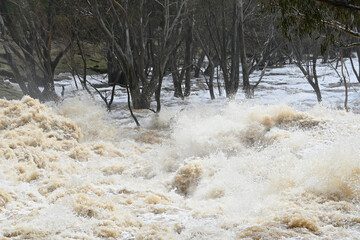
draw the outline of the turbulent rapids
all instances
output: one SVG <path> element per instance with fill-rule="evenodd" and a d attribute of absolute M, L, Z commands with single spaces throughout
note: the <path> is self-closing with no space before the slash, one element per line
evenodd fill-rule
<path fill-rule="evenodd" d="M 360 115 L 317 106 L 303 113 L 285 105 L 257 106 L 246 101 L 225 103 L 220 107 L 205 105 L 195 105 L 180 111 L 163 111 L 159 116 L 147 114 L 145 127 L 137 129 L 128 124 L 121 124 L 106 117 L 107 113 L 99 106 L 74 99 L 64 102 L 61 106 L 47 107 L 28 97 L 24 97 L 21 101 L 0 100 L 0 239 L 274 239 L 360 239 Z"/>

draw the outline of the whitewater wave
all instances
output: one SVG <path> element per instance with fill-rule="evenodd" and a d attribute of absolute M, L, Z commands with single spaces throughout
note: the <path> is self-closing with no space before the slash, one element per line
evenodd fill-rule
<path fill-rule="evenodd" d="M 360 159 L 359 115 L 317 106 L 307 112 L 301 112 L 285 105 L 255 106 L 244 101 L 228 103 L 220 107 L 202 105 L 186 108 L 182 111 L 166 110 L 156 116 L 150 115 L 144 116 L 145 127 L 138 129 L 126 124 L 115 122 L 98 104 L 89 104 L 92 100 L 70 99 L 51 109 L 28 97 L 24 97 L 21 101 L 10 101 L 0 100 L 0 214 L 0 236 L 5 239 L 173 239 L 278 239 L 282 238 L 325 239 L 359 239 Z"/>

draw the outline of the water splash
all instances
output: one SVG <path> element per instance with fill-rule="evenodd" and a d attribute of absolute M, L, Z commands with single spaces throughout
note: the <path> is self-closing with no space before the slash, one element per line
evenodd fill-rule
<path fill-rule="evenodd" d="M 359 115 L 329 109 L 319 105 L 307 112 L 300 112 L 284 105 L 266 106 L 256 106 L 245 101 L 229 103 L 220 107 L 201 105 L 178 111 L 164 111 L 164 115 L 144 117 L 146 127 L 137 130 L 126 124 L 120 125 L 106 118 L 107 113 L 100 107 L 83 100 L 68 100 L 58 107 L 53 107 L 57 113 L 27 96 L 20 101 L 10 101 L 0 100 L 0 182 L 0 236 L 6 239 L 78 239 L 99 239 L 103 238 L 128 239 L 305 239 L 359 239 L 360 156 Z M 91 109 L 90 113 L 84 114 L 84 108 Z"/>

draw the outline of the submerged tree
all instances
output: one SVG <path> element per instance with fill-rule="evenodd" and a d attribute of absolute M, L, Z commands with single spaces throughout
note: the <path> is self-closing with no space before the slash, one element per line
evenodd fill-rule
<path fill-rule="evenodd" d="M 62 16 L 66 14 L 66 8 L 62 1 L 46 0 L 48 1 L 12 0 L 4 0 L 0 2 L 0 12 L 5 26 L 2 44 L 5 53 L 0 56 L 9 65 L 15 80 L 19 85 L 23 93 L 42 100 L 56 100 L 57 96 L 55 92 L 54 83 L 54 76 L 55 70 L 59 62 L 66 52 L 70 49 L 71 39 L 67 39 L 60 35 L 69 30 L 68 22 L 63 20 Z M 56 51 L 54 48 L 54 42 L 57 46 Z"/>
<path fill-rule="evenodd" d="M 179 0 L 147 1 L 148 0 L 125 1 L 106 0 L 108 1 L 86 0 L 91 13 L 97 20 L 100 28 L 103 32 L 104 36 L 111 45 L 113 50 L 112 54 L 118 62 L 118 66 L 123 73 L 129 87 L 134 108 L 150 108 L 151 99 L 154 94 L 157 104 L 157 111 L 161 110 L 160 97 L 162 82 L 166 66 L 170 56 L 179 45 L 181 39 L 182 25 L 186 8 L 187 1 Z"/>
<path fill-rule="evenodd" d="M 304 40 L 297 39 L 297 41 L 293 41 L 289 43 L 292 54 L 288 56 L 293 59 L 293 60 L 296 65 L 301 71 L 305 77 L 307 81 L 316 93 L 318 103 L 322 101 L 322 97 L 318 79 L 317 71 L 317 61 L 320 54 L 320 46 L 312 41 L 308 39 L 307 44 L 304 44 Z"/>
<path fill-rule="evenodd" d="M 290 44 L 296 64 L 304 74 L 307 80 L 317 94 L 318 101 L 322 100 L 316 73 L 316 64 L 318 56 L 322 53 L 326 53 L 326 49 L 329 43 L 335 43 L 342 47 L 354 47 L 359 45 L 360 32 L 358 30 L 360 6 L 358 1 L 344 1 L 322 0 L 305 0 L 301 1 L 291 0 L 269 0 L 267 3 L 279 18 L 281 28 L 284 35 L 290 40 Z M 311 43 L 305 46 L 307 49 L 312 48 L 311 51 L 306 53 L 305 56 L 311 56 L 311 61 L 304 61 L 310 63 L 312 67 L 308 64 L 304 67 L 302 59 L 304 56 L 299 49 L 299 40 L 308 37 L 313 39 Z M 347 35 L 348 43 L 343 42 L 341 37 L 343 34 Z"/>

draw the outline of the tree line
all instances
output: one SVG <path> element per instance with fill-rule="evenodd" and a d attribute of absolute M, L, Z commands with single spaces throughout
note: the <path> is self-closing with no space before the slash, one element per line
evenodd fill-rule
<path fill-rule="evenodd" d="M 83 88 L 87 89 L 92 86 L 86 79 L 89 69 L 102 73 L 108 73 L 108 84 L 113 87 L 112 98 L 117 84 L 126 88 L 134 109 L 149 109 L 152 101 L 156 101 L 156 112 L 161 111 L 161 89 L 164 76 L 168 74 L 172 75 L 174 90 L 174 96 L 183 99 L 191 94 L 191 77 L 205 76 L 211 99 L 215 99 L 214 87 L 215 71 L 221 69 L 221 81 L 216 85 L 225 89 L 226 97 L 233 98 L 241 88 L 248 99 L 252 97 L 256 88 L 260 84 L 266 68 L 288 62 L 295 63 L 300 69 L 315 92 L 318 102 L 322 99 L 316 72 L 316 65 L 320 58 L 324 61 L 334 60 L 338 63 L 342 56 L 350 56 L 353 51 L 360 57 L 359 39 L 360 35 L 359 22 L 360 1 L 355 0 L 217 0 L 27 0 L 1 0 L 0 5 L 0 64 L 7 65 L 10 71 L 3 72 L 19 85 L 23 93 L 43 101 L 59 99 L 55 91 L 54 76 L 60 62 L 67 57 L 69 71 L 79 76 Z M 86 45 L 102 49 L 101 53 L 106 61 L 106 69 L 88 67 L 89 49 Z M 250 82 L 250 77 L 256 70 L 260 71 L 260 77 L 254 82 Z M 73 62 L 76 54 L 82 57 L 81 69 Z M 352 67 L 360 83 L 359 74 L 360 70 Z M 109 101 L 102 95 L 109 108 L 113 98 Z M 206 63 L 205 70 L 201 67 Z"/>

